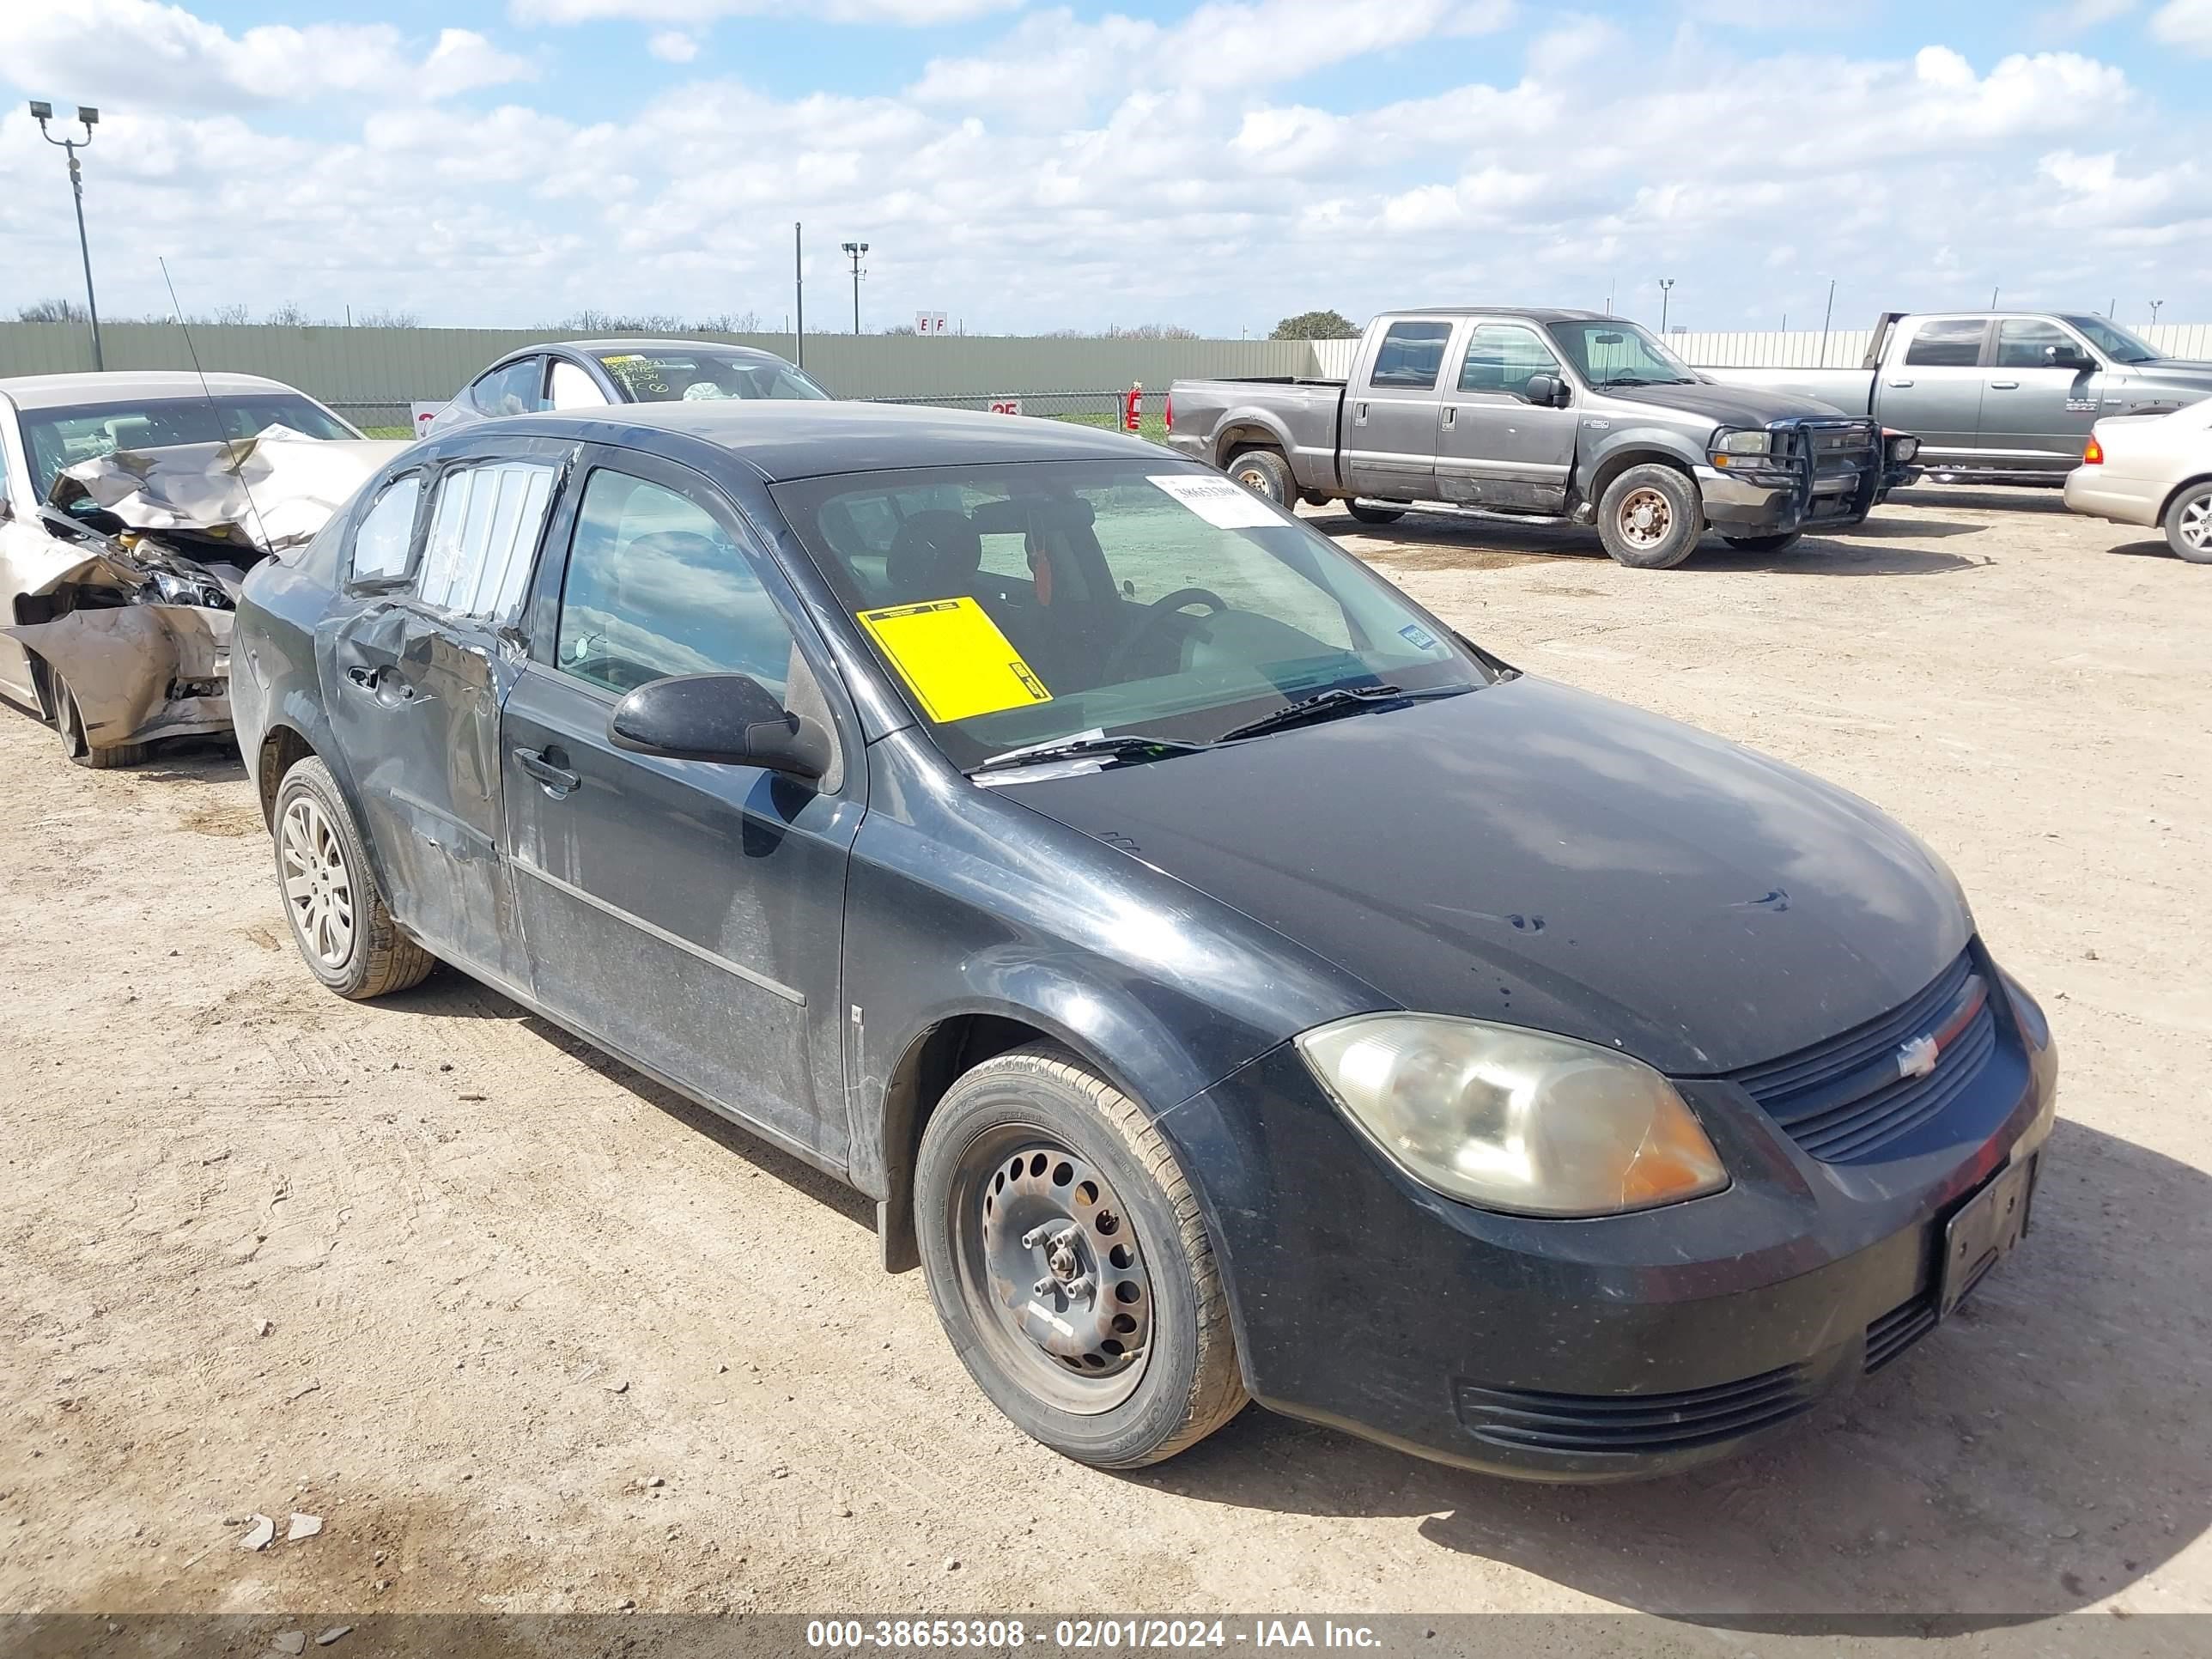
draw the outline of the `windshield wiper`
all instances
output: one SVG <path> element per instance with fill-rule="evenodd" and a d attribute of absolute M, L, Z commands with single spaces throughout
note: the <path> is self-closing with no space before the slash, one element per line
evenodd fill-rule
<path fill-rule="evenodd" d="M 1060 742 L 1012 750 L 988 758 L 969 769 L 969 775 L 1069 759 L 1095 757 L 1141 762 L 1202 750 L 1212 745 L 1203 743 L 1133 733 L 1079 737 Z"/>
<path fill-rule="evenodd" d="M 1455 695 L 1474 689 L 1462 684 L 1411 692 L 1395 684 L 1385 684 L 1369 686 L 1334 687 L 1293 702 L 1223 733 L 1217 742 L 1225 742 L 1259 735 L 1358 711 L 1361 708 L 1382 702 L 1406 702 Z"/>

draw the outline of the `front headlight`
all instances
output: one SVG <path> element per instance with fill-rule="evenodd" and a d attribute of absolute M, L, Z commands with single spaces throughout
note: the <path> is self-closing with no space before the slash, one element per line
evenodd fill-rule
<path fill-rule="evenodd" d="M 1918 436 L 1905 434 L 1891 436 L 1887 441 L 1887 452 L 1890 463 L 1896 464 L 1908 462 L 1916 457 L 1921 446 Z"/>
<path fill-rule="evenodd" d="M 1735 455 L 1762 455 L 1770 453 L 1771 447 L 1771 434 L 1764 430 L 1724 430 L 1716 435 L 1712 447 L 1715 453 Z"/>
<path fill-rule="evenodd" d="M 1468 1019 L 1417 1013 L 1359 1015 L 1310 1030 L 1294 1040 L 1307 1065 L 1352 1122 L 1414 1179 L 1447 1196 L 1489 1209 L 1538 1216 L 1590 1217 L 1650 1208 L 1719 1191 L 1728 1184 L 1726 1171 L 1701 1127 L 1665 1077 L 1636 1060 L 1571 1038 Z"/>

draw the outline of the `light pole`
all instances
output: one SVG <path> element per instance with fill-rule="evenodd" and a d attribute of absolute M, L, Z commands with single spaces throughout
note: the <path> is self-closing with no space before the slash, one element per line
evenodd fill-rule
<path fill-rule="evenodd" d="M 2158 314 L 2165 302 L 2161 300 L 2154 300 L 2149 302 L 2151 326 L 2157 327 Z"/>
<path fill-rule="evenodd" d="M 79 148 L 88 148 L 100 114 L 96 107 L 78 106 L 75 116 L 86 130 L 83 140 L 54 139 L 47 131 L 47 122 L 54 116 L 51 103 L 33 100 L 28 106 L 47 143 L 65 149 L 70 179 L 71 183 L 86 286 L 95 371 L 104 370 L 104 358 L 83 216 L 81 167 L 76 153 Z"/>
<path fill-rule="evenodd" d="M 1662 337 L 1667 334 L 1668 307 L 1672 289 L 1675 284 L 1675 279 L 1663 278 L 1657 281 L 1662 295 Z"/>
<path fill-rule="evenodd" d="M 860 283 L 864 272 L 860 262 L 870 248 L 866 242 L 848 242 L 842 243 L 842 249 L 850 257 L 852 266 L 854 307 L 854 333 L 860 334 Z"/>
<path fill-rule="evenodd" d="M 1826 351 L 1832 316 L 1832 305 L 1837 279 L 1831 276 L 1824 312 L 1820 354 L 1817 366 L 1826 367 Z"/>

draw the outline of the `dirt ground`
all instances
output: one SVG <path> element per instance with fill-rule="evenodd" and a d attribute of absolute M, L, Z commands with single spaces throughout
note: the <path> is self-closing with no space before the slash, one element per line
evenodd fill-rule
<path fill-rule="evenodd" d="M 2066 1075 L 2035 1233 L 1952 1324 L 1779 1447 L 1704 1474 L 1626 1489 L 1534 1488 L 1453 1471 L 1254 1410 L 1182 1460 L 1133 1477 L 1073 1467 L 1022 1438 L 976 1393 L 942 1340 L 920 1278 L 878 1272 L 870 1207 L 445 969 L 413 994 L 359 1007 L 323 993 L 297 961 L 276 901 L 268 844 L 234 755 L 205 744 L 127 772 L 81 771 L 31 720 L 0 709 L 0 1609 L 777 1609 L 840 1612 L 1572 1610 L 1617 1606 L 1676 1615 L 1912 1611 L 2212 1610 L 2212 574 L 2039 496 L 1922 490 L 1886 507 L 1861 532 L 1762 559 L 1713 549 L 1672 573 L 1618 568 L 1584 535 L 1412 519 L 1383 538 L 1316 515 L 1443 615 L 1523 667 L 1692 721 L 1827 775 L 1894 811 L 1958 870 L 1995 951 L 2046 1001 Z M 272 1548 L 238 1547 L 254 1512 L 276 1518 Z M 321 1516 L 320 1535 L 285 1541 L 293 1510 Z"/>

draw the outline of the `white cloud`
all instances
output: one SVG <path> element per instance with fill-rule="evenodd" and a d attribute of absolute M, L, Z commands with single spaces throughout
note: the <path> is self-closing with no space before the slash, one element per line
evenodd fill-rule
<path fill-rule="evenodd" d="M 700 47 L 696 38 L 680 31 L 670 30 L 655 33 L 648 40 L 648 50 L 653 57 L 672 64 L 688 64 L 697 57 Z"/>
<path fill-rule="evenodd" d="M 1622 34 L 1615 26 L 1600 18 L 1568 15 L 1536 39 L 1528 49 L 1528 62 L 1531 74 L 1544 77 L 1558 77 L 1620 45 Z"/>
<path fill-rule="evenodd" d="M 2150 20 L 2150 31 L 2158 40 L 2182 47 L 2201 56 L 2212 56 L 2212 0 L 2169 0 Z"/>
<path fill-rule="evenodd" d="M 2134 12 L 2138 0 L 2066 0 L 2065 3 L 2047 6 L 2034 16 L 2038 33 L 2045 35 L 2073 35 L 2112 22 Z"/>
<path fill-rule="evenodd" d="M 529 78 L 535 73 L 528 61 L 499 51 L 482 33 L 454 28 L 443 29 L 428 52 L 417 57 L 398 29 L 383 23 L 251 27 L 237 37 L 180 8 L 151 0 L 74 0 L 68 5 L 24 4 L 0 9 L 0 73 L 27 90 L 64 88 L 91 101 L 131 100 L 143 104 L 215 107 L 242 100 L 252 103 L 305 100 L 343 94 L 439 98 Z"/>
<path fill-rule="evenodd" d="M 724 18 L 778 14 L 800 15 L 818 21 L 920 27 L 961 21 L 1019 7 L 1024 0 L 509 0 L 508 15 L 515 22 L 569 25 L 594 21 L 621 20 L 700 26 Z"/>

